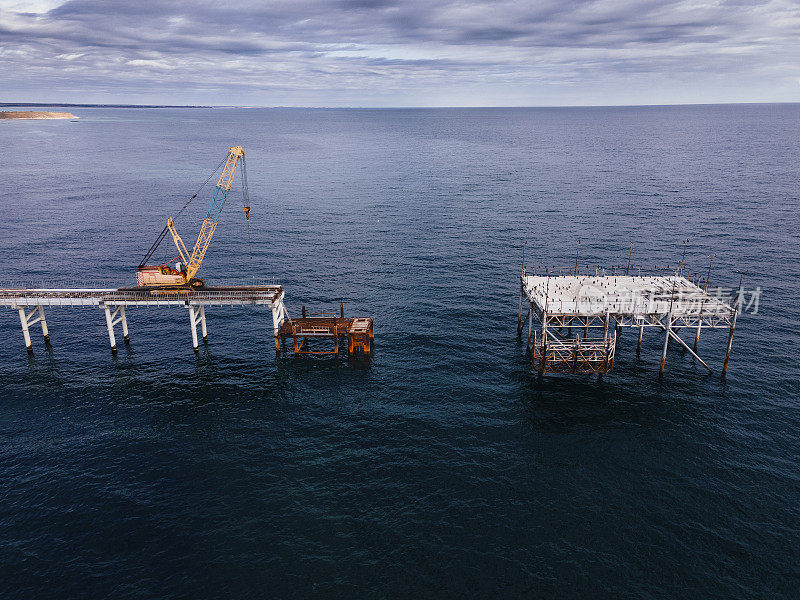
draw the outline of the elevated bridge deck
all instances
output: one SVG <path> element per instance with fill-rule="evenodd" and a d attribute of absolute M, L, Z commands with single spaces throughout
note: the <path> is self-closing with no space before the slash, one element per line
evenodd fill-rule
<path fill-rule="evenodd" d="M 0 288 L 0 306 L 7 306 L 19 311 L 25 343 L 28 351 L 32 352 L 30 326 L 40 323 L 46 344 L 50 338 L 44 307 L 99 307 L 104 311 L 112 352 L 116 352 L 115 326 L 121 324 L 124 341 L 129 341 L 126 307 L 154 307 L 163 306 L 184 307 L 188 309 L 194 350 L 199 350 L 197 324 L 201 326 L 203 340 L 207 339 L 206 306 L 258 306 L 269 307 L 272 313 L 274 335 L 277 343 L 279 330 L 284 321 L 289 318 L 284 303 L 284 291 L 280 285 L 253 285 L 245 286 L 207 287 L 200 290 L 181 289 L 117 288 L 36 288 L 18 287 Z"/>
<path fill-rule="evenodd" d="M 118 306 L 165 305 L 184 305 L 188 302 L 193 304 L 238 305 L 268 305 L 278 300 L 283 292 L 280 285 L 269 286 L 244 286 L 210 287 L 199 290 L 176 289 L 114 288 L 0 288 L 0 305 L 13 306 L 87 306 L 107 304 Z"/>

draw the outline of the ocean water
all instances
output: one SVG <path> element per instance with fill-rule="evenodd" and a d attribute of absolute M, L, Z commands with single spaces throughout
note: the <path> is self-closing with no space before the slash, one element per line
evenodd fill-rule
<path fill-rule="evenodd" d="M 346 110 L 256 109 L 72 109 L 81 120 L 0 122 L 0 281 L 98 286 L 134 285 L 136 265 L 164 225 L 234 144 L 246 149 L 252 216 L 247 229 L 237 182 L 200 275 L 210 282 L 274 279 L 285 287 L 288 310 L 336 310 L 375 318 L 375 352 L 371 361 L 275 358 L 268 310 L 225 308 L 208 310 L 209 342 L 193 353 L 186 310 L 130 308 L 131 343 L 112 358 L 101 310 L 49 308 L 50 350 L 33 328 L 34 355 L 26 355 L 17 312 L 0 309 L 0 595 L 4 598 L 484 598 L 488 597 L 795 598 L 800 579 L 800 412 L 798 352 L 800 105 L 727 105 L 717 106 L 537 109 Z M 712 254 L 711 285 L 725 286 L 761 290 L 759 306 L 740 315 L 727 379 L 719 377 L 728 332 L 703 332 L 700 352 L 717 371 L 711 375 L 672 345 L 663 379 L 657 378 L 662 336 L 646 333 L 641 359 L 635 356 L 636 332 L 623 331 L 613 372 L 604 378 L 532 376 L 516 331 L 521 245 L 526 239 L 528 265 L 573 266 L 579 238 L 582 266 L 621 264 L 677 266 L 686 242 L 687 271 L 705 274 Z M 206 187 L 177 224 L 191 240 L 209 197 Z"/>

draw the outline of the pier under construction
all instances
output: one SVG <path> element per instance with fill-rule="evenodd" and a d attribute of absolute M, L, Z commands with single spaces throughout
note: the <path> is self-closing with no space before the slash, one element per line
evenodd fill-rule
<path fill-rule="evenodd" d="M 18 311 L 25 345 L 29 353 L 33 352 L 31 330 L 34 325 L 39 324 L 46 344 L 50 345 L 50 333 L 45 308 L 99 308 L 103 313 L 112 353 L 117 353 L 118 332 L 126 344 L 131 339 L 126 310 L 135 307 L 165 307 L 182 308 L 187 311 L 193 349 L 198 352 L 200 340 L 206 341 L 208 336 L 207 309 L 213 307 L 244 307 L 248 306 L 271 310 L 271 319 L 266 329 L 274 336 L 276 355 L 288 349 L 285 339 L 291 336 L 294 340 L 294 354 L 338 354 L 346 348 L 349 355 L 358 353 L 371 354 L 374 335 L 372 318 L 345 318 L 342 306 L 340 317 L 309 316 L 294 320 L 289 316 L 284 303 L 284 289 L 279 285 L 255 285 L 248 286 L 206 287 L 201 289 L 97 288 L 40 288 L 18 287 L 0 289 L 0 306 L 6 306 Z M 325 352 L 304 350 L 303 345 L 308 337 L 329 338 L 334 341 L 334 350 Z"/>
<path fill-rule="evenodd" d="M 289 334 L 294 338 L 294 354 L 339 354 L 340 341 L 345 342 L 349 355 L 358 352 L 371 354 L 373 331 L 372 318 L 344 318 L 343 307 L 339 318 L 330 319 L 325 316 L 306 317 L 304 308 L 300 321 L 292 321 L 284 304 L 284 292 L 280 284 L 264 285 L 208 287 L 204 279 L 197 277 L 218 225 L 237 170 L 241 164 L 243 214 L 248 224 L 251 215 L 244 149 L 240 146 L 231 146 L 214 171 L 174 215 L 167 218 L 165 225 L 136 268 L 136 287 L 127 288 L 9 287 L 0 289 L 0 305 L 18 310 L 26 349 L 33 352 L 30 327 L 40 324 L 46 345 L 50 343 L 50 335 L 44 307 L 98 307 L 103 310 L 112 353 L 117 353 L 116 327 L 120 326 L 124 342 L 130 339 L 126 309 L 133 307 L 181 307 L 187 309 L 194 351 L 199 351 L 198 324 L 201 330 L 202 341 L 206 341 L 208 333 L 206 307 L 243 306 L 265 307 L 270 309 L 276 354 L 280 355 Z M 194 244 L 187 247 L 177 230 L 175 221 L 221 169 Z M 160 264 L 150 264 L 161 244 L 169 235 L 179 256 Z M 302 349 L 305 343 L 311 337 L 333 339 L 333 351 L 311 351 Z"/>
<path fill-rule="evenodd" d="M 99 288 L 0 288 L 0 306 L 7 306 L 19 311 L 21 325 L 26 348 L 32 353 L 31 327 L 39 323 L 46 343 L 50 343 L 50 333 L 46 318 L 45 307 L 94 307 L 103 310 L 112 353 L 117 351 L 117 325 L 121 330 L 123 341 L 128 342 L 130 338 L 126 309 L 133 307 L 173 307 L 187 309 L 193 348 L 199 350 L 198 324 L 203 341 L 207 339 L 208 332 L 206 314 L 207 307 L 240 306 L 266 307 L 271 310 L 273 335 L 277 336 L 278 329 L 288 317 L 284 303 L 284 291 L 280 285 L 209 288 L 201 290 L 177 289 L 154 290 L 145 288 Z"/>
<path fill-rule="evenodd" d="M 638 329 L 637 357 L 640 353 L 644 329 L 654 329 L 665 334 L 658 373 L 664 372 L 669 341 L 679 344 L 711 373 L 713 369 L 697 354 L 702 329 L 728 329 L 728 339 L 722 374 L 727 373 L 737 315 L 736 308 L 684 276 L 681 270 L 662 274 L 628 274 L 631 269 L 598 269 L 592 274 L 578 274 L 577 268 L 560 270 L 540 269 L 539 273 L 527 274 L 523 265 L 520 286 L 520 308 L 518 320 L 518 336 L 523 334 L 523 307 L 527 303 L 527 351 L 533 369 L 539 373 L 605 374 L 613 368 L 616 350 L 617 334 L 623 327 Z M 683 329 L 691 330 L 695 336 L 692 347 L 678 334 Z M 534 316 L 541 328 L 534 328 Z"/>

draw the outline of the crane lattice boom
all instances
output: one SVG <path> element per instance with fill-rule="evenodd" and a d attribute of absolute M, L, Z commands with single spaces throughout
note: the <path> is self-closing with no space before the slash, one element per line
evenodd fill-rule
<path fill-rule="evenodd" d="M 137 271 L 137 283 L 141 286 L 156 285 L 160 286 L 191 285 L 202 288 L 203 280 L 196 280 L 195 276 L 200 268 L 220 218 L 221 212 L 231 187 L 240 160 L 244 163 L 244 149 L 240 146 L 230 148 L 224 167 L 219 178 L 196 240 L 190 254 L 177 231 L 172 217 L 168 217 L 166 229 L 170 232 L 180 256 L 182 269 L 178 272 L 167 265 L 153 267 L 140 265 Z M 163 237 L 163 232 L 148 254 L 148 258 Z M 246 213 L 250 209 L 246 206 Z"/>

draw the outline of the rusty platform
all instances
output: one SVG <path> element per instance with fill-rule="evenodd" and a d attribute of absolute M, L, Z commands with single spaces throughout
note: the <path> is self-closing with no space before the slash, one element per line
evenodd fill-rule
<path fill-rule="evenodd" d="M 346 345 L 348 355 L 354 355 L 360 353 L 367 355 L 371 354 L 374 331 L 372 318 L 360 318 L 344 317 L 342 311 L 339 316 L 326 314 L 315 316 L 306 316 L 305 306 L 301 318 L 287 319 L 281 324 L 276 339 L 276 349 L 277 353 L 286 352 L 290 347 L 295 355 L 338 355 Z M 306 345 L 309 339 L 321 339 L 330 340 L 334 343 L 332 348 L 312 350 Z M 292 347 L 287 346 L 287 339 L 292 339 Z"/>

